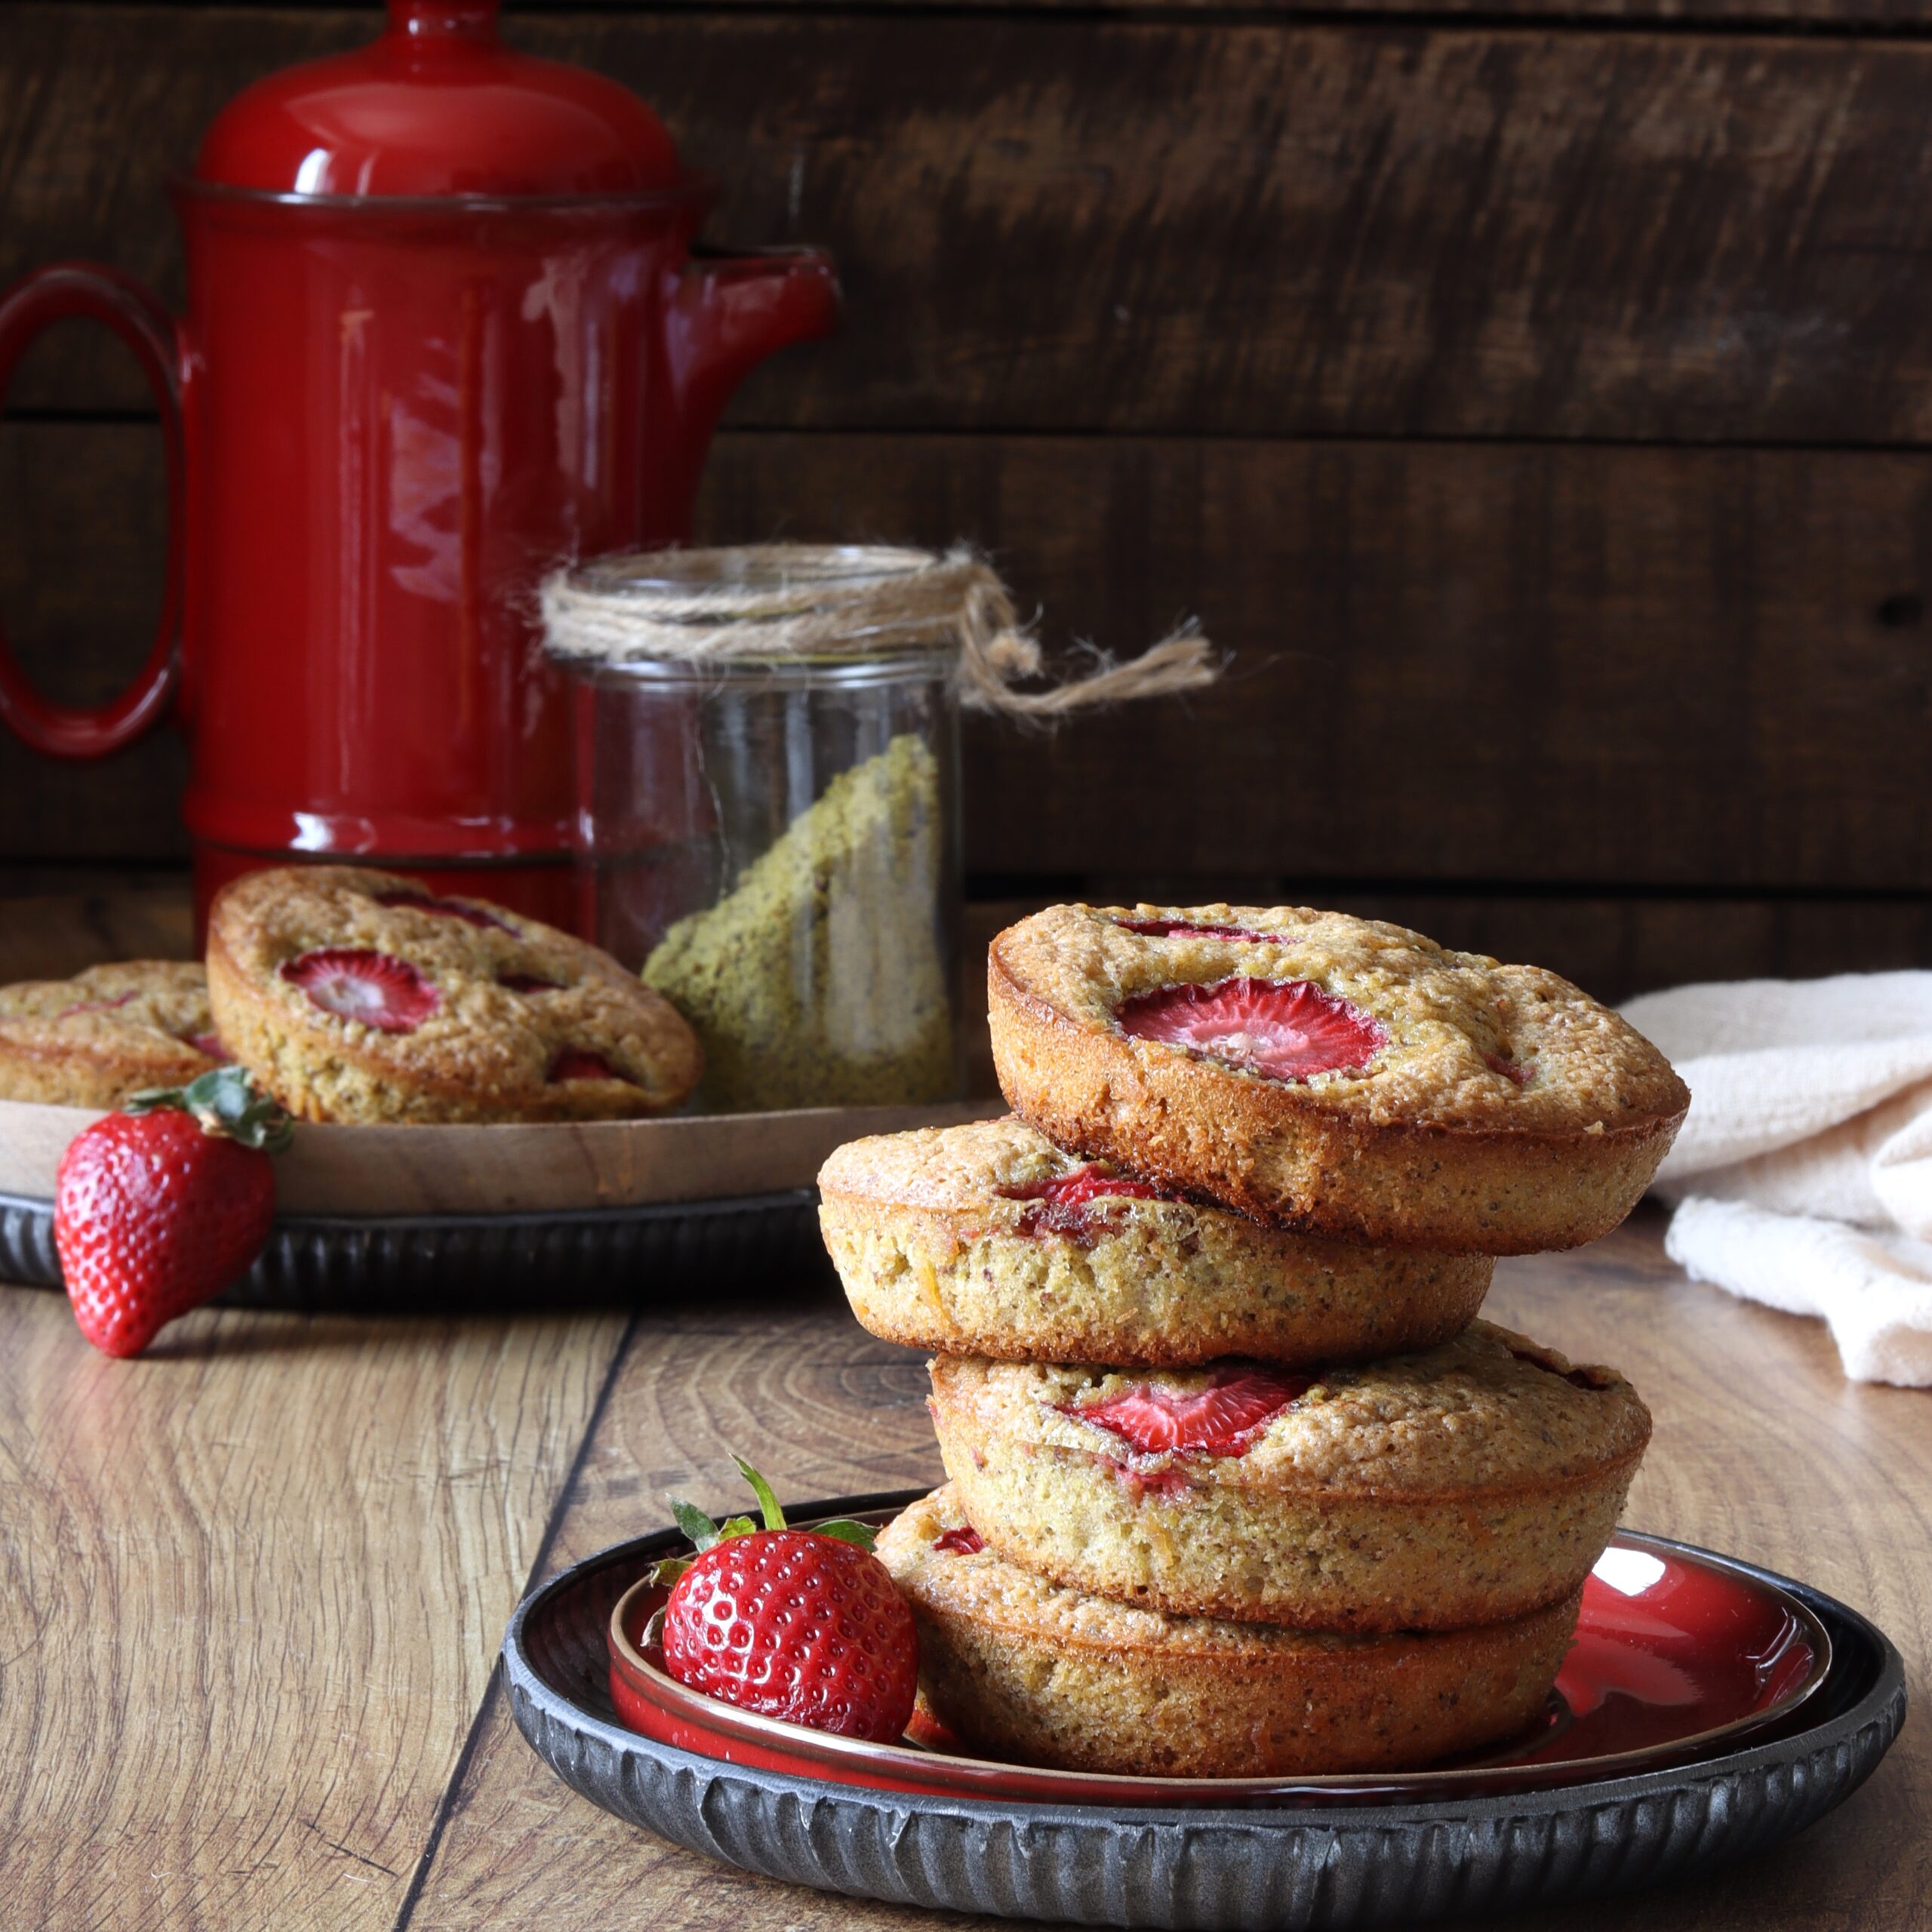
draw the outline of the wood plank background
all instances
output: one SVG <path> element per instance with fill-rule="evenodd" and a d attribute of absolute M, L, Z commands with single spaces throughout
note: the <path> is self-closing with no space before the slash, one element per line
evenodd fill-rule
<path fill-rule="evenodd" d="M 719 178 L 718 238 L 820 241 L 837 254 L 849 297 L 841 337 L 776 359 L 745 386 L 714 455 L 700 511 L 704 537 L 866 537 L 986 545 L 1057 644 L 1087 637 L 1130 651 L 1189 611 L 1236 656 L 1227 684 L 1186 704 L 1123 710 L 1044 736 L 978 724 L 969 734 L 968 868 L 979 897 L 1029 903 L 1069 894 L 1312 897 L 1405 915 L 1449 940 L 1527 952 L 1613 995 L 1678 978 L 1918 963 L 1932 937 L 1932 840 L 1924 801 L 1932 719 L 1932 10 L 1921 0 L 1604 0 L 1244 5 L 624 4 L 522 8 L 512 38 L 617 75 L 655 101 L 691 162 Z M 0 10 L 0 278 L 59 256 L 108 259 L 180 295 L 165 182 L 223 101 L 260 72 L 368 36 L 372 9 L 63 2 Z M 157 593 L 160 469 L 143 393 L 118 351 L 70 327 L 29 357 L 0 423 L 0 612 L 50 690 L 99 697 L 136 661 Z M 60 767 L 0 743 L 0 886 L 60 889 L 128 867 L 178 865 L 183 746 L 165 734 L 101 767 Z"/>

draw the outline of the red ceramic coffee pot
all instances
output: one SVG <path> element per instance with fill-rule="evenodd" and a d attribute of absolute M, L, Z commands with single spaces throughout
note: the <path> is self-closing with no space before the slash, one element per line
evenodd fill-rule
<path fill-rule="evenodd" d="M 91 758 L 127 745 L 171 710 L 191 737 L 193 771 L 185 804 L 202 904 L 223 880 L 257 865 L 326 856 L 386 863 L 568 923 L 571 737 L 565 688 L 537 649 L 534 586 L 559 560 L 684 540 L 709 436 L 736 382 L 773 349 L 831 329 L 838 291 L 829 260 L 811 250 L 694 260 L 691 245 L 709 198 L 648 106 L 603 76 L 512 53 L 496 35 L 497 0 L 390 0 L 388 32 L 364 50 L 278 73 L 242 94 L 215 121 L 174 199 L 186 244 L 187 312 L 177 320 L 128 277 L 88 264 L 51 266 L 19 282 L 0 304 L 0 386 L 42 328 L 75 315 L 104 322 L 133 349 L 156 395 L 169 460 L 171 528 L 168 588 L 155 642 L 129 689 L 98 711 L 54 706 L 29 686 L 0 638 L 0 716 L 43 752 Z"/>

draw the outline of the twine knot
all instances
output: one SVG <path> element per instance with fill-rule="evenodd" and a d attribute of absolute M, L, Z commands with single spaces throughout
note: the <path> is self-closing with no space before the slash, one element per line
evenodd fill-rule
<path fill-rule="evenodd" d="M 942 553 L 891 546 L 780 544 L 714 549 L 662 551 L 607 558 L 552 573 L 539 592 L 548 654 L 563 662 L 617 663 L 666 659 L 697 664 L 846 659 L 920 648 L 952 654 L 954 685 L 965 708 L 1044 721 L 1078 709 L 1201 688 L 1218 679 L 1222 661 L 1192 620 L 1124 663 L 1094 649 L 1093 669 L 1039 691 L 1017 688 L 1047 675 L 1041 648 L 1030 626 L 1020 622 L 1006 586 L 986 559 L 962 544 Z"/>

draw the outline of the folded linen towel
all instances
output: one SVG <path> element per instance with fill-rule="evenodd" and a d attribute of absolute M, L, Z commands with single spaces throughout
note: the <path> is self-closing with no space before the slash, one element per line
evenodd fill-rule
<path fill-rule="evenodd" d="M 1632 1001 L 1624 1014 L 1674 1061 L 1694 1096 L 1684 1128 L 1657 1177 L 1656 1192 L 1681 1203 L 1669 1231 L 1668 1251 L 1692 1276 L 1790 1312 L 1820 1315 L 1830 1323 L 1848 1374 L 1859 1379 L 1932 1386 L 1932 972 L 1906 971 L 1795 982 L 1766 980 L 1686 986 Z"/>
<path fill-rule="evenodd" d="M 1791 1313 L 1823 1317 L 1830 1327 L 1847 1374 L 1854 1379 L 1918 1386 L 1932 1386 L 1932 1246 L 1894 1231 L 1872 1232 L 1827 1219 L 1776 1214 L 1746 1204 L 1693 1197 L 1678 1206 L 1666 1237 L 1666 1252 L 1694 1278 Z"/>

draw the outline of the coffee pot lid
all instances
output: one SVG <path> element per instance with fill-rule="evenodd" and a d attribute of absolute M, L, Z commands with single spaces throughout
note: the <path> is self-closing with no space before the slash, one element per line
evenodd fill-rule
<path fill-rule="evenodd" d="M 245 89 L 217 116 L 202 140 L 194 171 L 199 181 L 269 192 L 328 196 L 518 196 L 639 192 L 676 187 L 685 180 L 672 139 L 651 109 L 626 88 L 586 69 L 520 54 L 503 45 L 497 31 L 497 0 L 388 0 L 388 29 L 378 39 L 351 53 L 286 68 Z"/>

